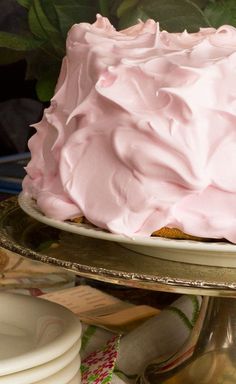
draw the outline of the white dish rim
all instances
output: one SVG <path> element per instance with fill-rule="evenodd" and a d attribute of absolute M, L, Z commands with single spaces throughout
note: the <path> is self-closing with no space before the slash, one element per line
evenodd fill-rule
<path fill-rule="evenodd" d="M 72 380 L 79 378 L 78 379 L 77 384 L 81 383 L 81 369 L 80 371 L 81 363 L 81 359 L 79 353 L 68 365 L 56 373 L 47 377 L 47 378 L 37 381 L 31 384 L 58 384 L 58 380 L 59 380 L 63 379 L 63 383 L 68 384 L 70 384 Z M 66 381 L 65 380 L 65 376 L 67 376 Z"/>
<path fill-rule="evenodd" d="M 37 207 L 36 202 L 30 197 L 21 192 L 18 197 L 18 202 L 22 210 L 34 219 L 47 225 L 58 229 L 80 235 L 94 238 L 104 240 L 121 243 L 124 245 L 136 246 L 154 247 L 164 249 L 166 248 L 171 249 L 184 250 L 212 252 L 225 252 L 235 254 L 236 258 L 236 244 L 220 241 L 209 241 L 179 240 L 157 237 L 141 237 L 143 236 L 130 237 L 118 234 L 110 233 L 105 230 L 98 228 L 88 224 L 79 224 L 71 222 L 64 222 L 47 217 L 41 213 Z"/>
<path fill-rule="evenodd" d="M 77 362 L 81 345 L 81 338 L 75 344 L 64 353 L 55 359 L 35 367 L 5 375 L 0 377 L 0 384 L 10 384 L 14 383 L 23 384 L 32 384 L 46 379 L 56 374 L 60 371 L 65 368 L 76 359 Z M 78 368 L 81 366 L 78 364 Z"/>

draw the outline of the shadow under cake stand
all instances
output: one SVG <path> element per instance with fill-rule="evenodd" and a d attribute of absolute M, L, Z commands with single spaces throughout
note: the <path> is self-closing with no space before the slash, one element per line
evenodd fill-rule
<path fill-rule="evenodd" d="M 84 277 L 100 281 L 126 286 L 174 293 L 195 294 L 204 296 L 199 317 L 190 337 L 179 353 L 169 358 L 168 362 L 163 366 L 158 359 L 149 363 L 142 375 L 136 382 L 144 384 L 148 383 L 155 384 L 166 383 L 171 384 L 231 384 L 236 383 L 236 268 L 234 260 L 236 256 L 236 249 L 229 254 L 233 266 L 209 266 L 170 260 L 147 256 L 131 250 L 119 243 L 80 235 L 44 224 L 25 213 L 19 206 L 16 196 L 0 203 L 0 246 L 28 258 L 62 267 Z M 187 249 L 183 247 L 183 253 L 186 257 Z M 212 250 L 211 261 L 216 252 Z"/>

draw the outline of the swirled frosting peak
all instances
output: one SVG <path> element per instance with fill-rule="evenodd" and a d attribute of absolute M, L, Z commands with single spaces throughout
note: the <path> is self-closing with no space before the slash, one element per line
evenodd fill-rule
<path fill-rule="evenodd" d="M 95 24 L 81 23 L 72 27 L 67 37 L 67 54 L 63 61 L 57 86 L 49 108 L 45 110 L 42 121 L 35 125 L 37 131 L 28 144 L 33 157 L 27 167 L 27 175 L 23 183 L 23 191 L 37 200 L 38 205 L 45 215 L 61 220 L 83 215 L 92 223 L 109 231 L 130 236 L 147 235 L 164 226 L 176 227 L 189 234 L 212 238 L 225 238 L 236 243 L 236 28 L 226 25 L 216 29 L 211 28 L 201 29 L 196 33 L 170 33 L 160 30 L 158 23 L 150 20 L 118 32 L 107 19 L 98 15 Z"/>

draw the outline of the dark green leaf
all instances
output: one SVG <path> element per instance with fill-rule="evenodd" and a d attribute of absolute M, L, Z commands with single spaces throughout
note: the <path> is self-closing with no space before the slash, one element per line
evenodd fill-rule
<path fill-rule="evenodd" d="M 66 37 L 66 34 L 73 24 L 83 22 L 94 22 L 96 18 L 96 14 L 99 10 L 99 8 L 88 1 L 86 5 L 82 0 L 70 0 L 66 2 L 61 0 L 54 0 L 55 11 L 57 15 L 60 26 L 60 29 L 63 36 Z"/>
<path fill-rule="evenodd" d="M 123 2 L 125 0 L 112 0 L 114 1 L 110 2 L 110 7 L 109 5 L 110 10 L 110 14 L 118 16 L 117 15 L 117 10 Z"/>
<path fill-rule="evenodd" d="M 50 43 L 53 49 L 60 58 L 65 54 L 65 42 L 67 33 L 73 24 L 84 21 L 89 22 L 94 22 L 96 14 L 99 9 L 97 1 L 93 0 L 49 0 L 32 0 L 29 12 L 29 25 L 33 34 L 46 42 Z"/>
<path fill-rule="evenodd" d="M 40 18 L 36 9 L 35 10 L 35 6 L 34 2 L 33 2 L 30 8 L 28 17 L 30 29 L 34 35 L 41 38 L 43 40 L 47 40 L 48 38 L 48 36 L 42 25 L 45 21 L 45 18 L 47 22 L 47 18 L 46 16 L 40 19 Z"/>
<path fill-rule="evenodd" d="M 43 9 L 40 0 L 33 0 L 32 4 L 29 11 L 29 23 L 32 33 L 38 37 L 46 42 L 49 42 L 56 53 L 58 57 L 62 57 L 65 51 L 64 47 L 65 45 L 65 41 L 63 41 L 61 33 L 56 26 L 54 26 L 47 16 L 47 12 Z M 47 0 L 47 9 L 51 8 L 51 4 L 52 0 Z M 51 11 L 50 14 L 51 16 Z"/>
<path fill-rule="evenodd" d="M 61 60 L 59 59 L 54 55 L 53 54 L 50 49 L 50 45 L 44 45 L 42 48 L 30 53 L 30 54 L 26 56 L 27 66 L 26 78 L 29 79 L 40 79 L 44 74 L 48 72 L 49 68 L 51 70 L 52 76 L 58 76 L 61 65 Z"/>
<path fill-rule="evenodd" d="M 236 27 L 236 1 L 234 0 L 226 0 L 224 1 L 223 1 L 211 3 L 207 6 L 205 10 L 205 14 L 212 26 L 217 28 L 221 26 L 222 25 L 227 24 L 232 25 Z"/>
<path fill-rule="evenodd" d="M 36 79 L 37 81 L 36 91 L 41 101 L 49 101 L 53 93 L 56 82 L 60 71 L 61 63 L 55 56 L 53 56 L 49 50 L 49 46 L 45 46 L 43 50 L 38 50 L 27 56 L 27 68 L 26 79 Z"/>
<path fill-rule="evenodd" d="M 139 20 L 145 21 L 150 18 L 147 13 L 144 12 L 140 7 L 136 7 L 128 12 L 123 13 L 122 17 L 119 20 L 119 29 L 124 29 L 136 24 L 138 21 Z"/>
<path fill-rule="evenodd" d="M 55 84 L 58 77 L 62 58 L 65 53 L 65 44 L 67 31 L 74 23 L 78 23 L 82 21 L 91 22 L 95 21 L 95 17 L 98 10 L 98 4 L 97 0 L 33 0 L 29 12 L 29 22 L 32 33 L 45 42 L 38 51 L 33 55 L 27 56 L 27 78 L 35 78 L 38 80 L 36 90 L 39 98 L 43 101 L 48 101 L 51 97 L 53 93 Z"/>
<path fill-rule="evenodd" d="M 110 0 L 99 0 L 99 13 L 104 16 L 109 18 L 110 16 L 110 10 L 109 6 L 110 4 Z"/>
<path fill-rule="evenodd" d="M 52 97 L 54 93 L 54 90 L 56 85 L 57 77 L 52 74 L 51 71 L 47 73 L 46 73 L 37 81 L 36 86 L 36 92 L 38 97 L 40 101 L 44 102 L 49 101 Z"/>
<path fill-rule="evenodd" d="M 33 0 L 17 0 L 18 3 L 22 6 L 28 9 L 29 9 Z"/>
<path fill-rule="evenodd" d="M 140 0 L 124 0 L 119 6 L 117 10 L 117 15 L 119 18 L 123 16 L 122 15 L 130 11 L 135 10 L 135 7 L 138 5 L 139 1 Z"/>
<path fill-rule="evenodd" d="M 28 51 L 33 50 L 41 46 L 43 42 L 32 37 L 18 35 L 6 32 L 0 31 L 0 47 L 6 48 L 18 51 Z"/>
<path fill-rule="evenodd" d="M 54 26 L 49 18 L 49 15 L 51 15 L 51 8 L 52 10 L 51 4 L 52 0 L 47 0 L 47 3 L 44 2 L 44 0 L 33 0 L 33 2 L 30 10 L 32 15 L 32 20 L 31 18 L 32 23 L 31 28 L 32 32 L 33 32 L 40 37 L 45 37 L 45 36 L 49 38 L 54 36 L 59 38 L 60 34 L 56 26 Z M 33 30 L 34 26 L 36 26 L 37 27 Z M 44 3 L 44 8 L 43 6 Z"/>
<path fill-rule="evenodd" d="M 57 0 L 40 0 L 40 3 L 45 16 L 46 15 L 50 23 L 56 30 L 60 31 L 60 24 L 58 18 L 58 16 L 55 9 L 56 1 Z"/>
<path fill-rule="evenodd" d="M 196 4 L 199 8 L 204 9 L 211 0 L 192 0 L 192 2 Z"/>
<path fill-rule="evenodd" d="M 153 18 L 154 20 L 159 21 L 162 29 L 165 29 L 171 32 L 180 32 L 186 29 L 190 32 L 198 31 L 200 27 L 204 27 L 209 26 L 208 20 L 201 9 L 191 0 L 152 0 L 139 0 L 139 3 L 134 7 L 123 14 L 120 20 L 120 27 L 127 27 L 137 22 L 139 17 L 143 21 L 149 18 Z"/>
<path fill-rule="evenodd" d="M 6 65 L 14 63 L 25 58 L 25 52 L 18 51 L 12 50 L 5 48 L 0 48 L 0 65 Z"/>

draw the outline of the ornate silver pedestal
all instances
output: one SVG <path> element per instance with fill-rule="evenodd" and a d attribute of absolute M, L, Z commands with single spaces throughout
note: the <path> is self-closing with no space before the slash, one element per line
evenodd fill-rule
<path fill-rule="evenodd" d="M 232 298 L 215 298 L 205 298 L 203 303 L 202 312 L 194 329 L 188 341 L 178 353 L 168 360 L 164 368 L 158 361 L 150 362 L 142 376 L 138 379 L 137 383 L 143 384 L 148 383 L 157 384 L 161 383 L 170 384 L 225 384 L 236 383 L 236 300 Z"/>

